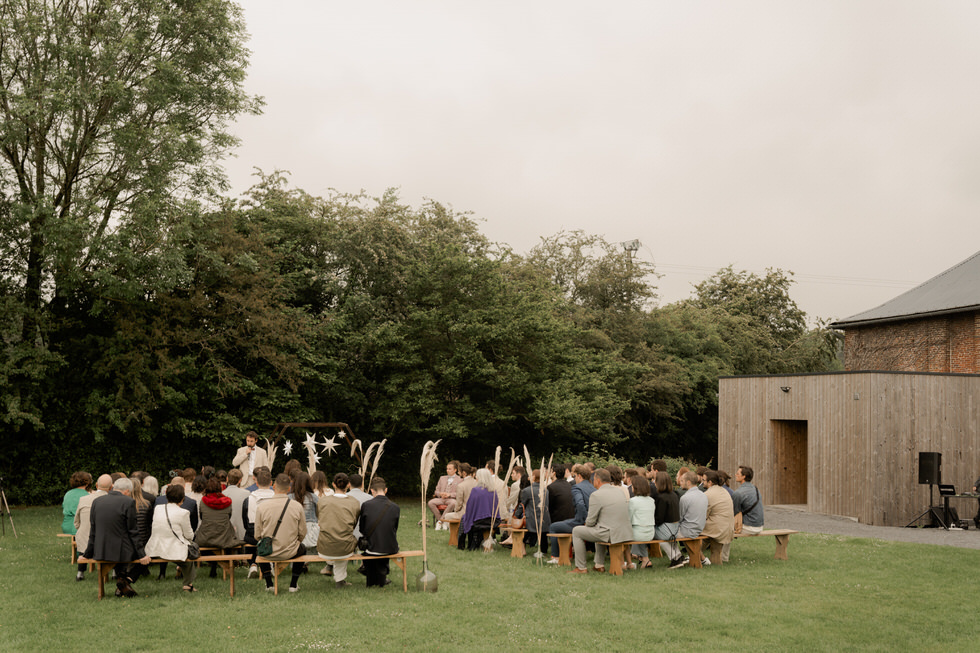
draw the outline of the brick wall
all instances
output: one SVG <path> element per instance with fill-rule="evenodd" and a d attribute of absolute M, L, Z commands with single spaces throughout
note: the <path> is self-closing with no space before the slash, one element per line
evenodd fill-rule
<path fill-rule="evenodd" d="M 978 359 L 980 334 L 980 312 L 968 313 L 849 328 L 845 332 L 845 370 L 915 371 L 947 373 L 980 373 L 980 363 Z"/>

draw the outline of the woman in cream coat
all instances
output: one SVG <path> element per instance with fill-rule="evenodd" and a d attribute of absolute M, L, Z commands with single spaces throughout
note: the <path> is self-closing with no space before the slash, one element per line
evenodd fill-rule
<path fill-rule="evenodd" d="M 180 485 L 172 484 L 167 488 L 166 495 L 168 503 L 164 506 L 153 511 L 153 519 L 150 539 L 145 546 L 145 555 L 176 562 L 185 582 L 183 589 L 188 592 L 196 591 L 193 585 L 197 571 L 196 563 L 187 559 L 188 543 L 194 539 L 194 532 L 191 526 L 189 511 L 179 506 L 184 501 L 184 488 Z"/>

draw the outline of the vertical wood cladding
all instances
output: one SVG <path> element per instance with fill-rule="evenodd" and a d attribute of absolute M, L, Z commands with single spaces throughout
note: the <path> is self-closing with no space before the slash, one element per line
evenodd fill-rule
<path fill-rule="evenodd" d="M 958 492 L 970 489 L 980 470 L 980 376 L 879 372 L 726 378 L 719 381 L 719 468 L 733 472 L 740 463 L 752 466 L 764 504 L 805 502 L 809 510 L 819 513 L 850 516 L 870 525 L 903 526 L 929 505 L 929 486 L 918 485 L 918 452 L 935 451 L 943 454 L 943 482 L 954 484 Z M 972 516 L 965 502 L 959 509 Z"/>
<path fill-rule="evenodd" d="M 972 312 L 870 325 L 848 327 L 845 331 L 845 369 L 849 371 L 895 371 L 953 373 L 980 373 L 977 342 L 980 337 L 980 312 Z"/>

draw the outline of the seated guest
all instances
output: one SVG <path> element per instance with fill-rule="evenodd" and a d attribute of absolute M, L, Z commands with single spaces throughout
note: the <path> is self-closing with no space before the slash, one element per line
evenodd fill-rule
<path fill-rule="evenodd" d="M 95 491 L 80 498 L 76 510 L 73 523 L 76 529 L 76 546 L 78 552 L 82 552 L 87 544 L 90 532 L 90 510 L 93 501 L 98 498 L 107 494 L 112 488 L 112 480 L 110 475 L 104 474 L 97 479 Z M 77 568 L 76 581 L 84 580 L 85 563 L 79 563 Z"/>
<path fill-rule="evenodd" d="M 511 473 L 511 483 L 509 487 L 505 506 L 508 512 L 512 515 L 520 499 L 520 494 L 522 490 L 530 485 L 530 480 L 524 467 L 516 464 Z"/>
<path fill-rule="evenodd" d="M 677 495 L 679 499 L 686 491 L 682 488 L 681 479 L 690 469 L 686 466 L 682 466 L 678 471 L 675 480 L 675 487 L 674 491 Z"/>
<path fill-rule="evenodd" d="M 572 486 L 565 477 L 567 470 L 566 465 L 560 463 L 553 466 L 551 473 L 551 482 L 548 486 L 548 502 L 549 528 L 541 530 L 544 537 L 551 529 L 551 525 L 575 518 L 575 504 L 572 494 Z M 548 564 L 558 564 L 557 551 L 557 542 L 551 542 L 552 556 Z M 543 537 L 542 543 L 548 540 Z"/>
<path fill-rule="evenodd" d="M 624 474 L 623 470 L 618 466 L 610 463 L 606 468 L 610 475 L 611 479 L 611 485 L 621 490 L 624 494 L 625 498 L 628 502 L 631 496 L 629 487 L 623 484 Z"/>
<path fill-rule="evenodd" d="M 221 483 L 216 476 L 212 475 L 206 482 L 204 495 L 199 504 L 200 516 L 200 525 L 195 534 L 195 540 L 200 547 L 214 547 L 221 550 L 232 549 L 240 546 L 244 543 L 237 537 L 232 521 L 233 511 L 231 498 L 222 493 Z M 217 572 L 216 563 L 211 562 L 210 577 L 215 578 Z"/>
<path fill-rule="evenodd" d="M 469 494 L 466 503 L 466 509 L 461 519 L 459 540 L 457 545 L 459 549 L 478 550 L 481 546 L 483 534 L 495 527 L 494 516 L 499 514 L 499 497 L 496 491 L 496 485 L 493 480 L 494 476 L 487 467 L 476 470 L 476 485 Z"/>
<path fill-rule="evenodd" d="M 512 517 L 516 519 L 515 523 L 520 523 L 526 516 L 522 507 L 517 510 L 517 506 L 522 505 L 520 502 L 520 494 L 525 488 L 529 487 L 531 483 L 523 466 L 516 465 L 512 471 L 511 475 L 512 483 L 508 491 L 507 504 L 507 511 Z M 509 536 L 500 544 L 505 545 L 512 545 L 512 536 Z"/>
<path fill-rule="evenodd" d="M 187 477 L 188 470 L 185 470 L 185 496 L 199 504 L 204 495 L 206 487 L 207 481 L 203 474 L 196 475 L 189 481 Z"/>
<path fill-rule="evenodd" d="M 90 512 L 90 520 L 91 528 L 88 542 L 83 555 L 86 559 L 116 562 L 122 564 L 117 565 L 117 585 L 116 596 L 134 597 L 136 593 L 131 586 L 138 578 L 140 574 L 139 568 L 149 564 L 150 558 L 146 556 L 138 531 L 135 504 L 132 498 L 132 482 L 124 476 L 113 483 L 113 490 L 93 501 Z"/>
<path fill-rule="evenodd" d="M 333 490 L 330 486 L 330 483 L 323 471 L 317 470 L 310 477 L 312 492 L 319 498 L 333 494 Z"/>
<path fill-rule="evenodd" d="M 300 469 L 295 474 L 292 480 L 292 489 L 289 495 L 290 499 L 296 501 L 304 507 L 304 518 L 306 522 L 307 533 L 303 541 L 304 547 L 311 552 L 315 549 L 319 533 L 319 528 L 317 512 L 318 497 L 312 491 L 310 476 Z"/>
<path fill-rule="evenodd" d="M 273 482 L 271 473 L 268 467 L 260 466 L 253 470 L 257 487 L 244 502 L 242 507 L 243 523 L 245 527 L 245 536 L 244 540 L 248 546 L 245 552 L 252 552 L 252 557 L 250 563 L 250 567 L 247 578 L 259 578 L 260 572 L 256 564 L 256 553 L 255 546 L 258 541 L 255 535 L 255 523 L 257 506 L 264 500 L 273 497 L 275 493 L 271 486 Z"/>
<path fill-rule="evenodd" d="M 152 502 L 155 502 L 156 497 L 160 495 L 159 481 L 153 475 L 149 475 L 142 481 L 142 486 L 144 493 L 148 493 L 153 496 Z"/>
<path fill-rule="evenodd" d="M 754 535 L 760 533 L 764 528 L 764 509 L 758 489 L 751 483 L 754 473 L 751 467 L 743 465 L 737 468 L 735 479 L 740 485 L 732 494 L 734 512 L 737 525 L 741 516 L 740 526 L 737 532 Z M 723 560 L 727 562 L 730 544 L 723 547 Z"/>
<path fill-rule="evenodd" d="M 569 573 L 584 573 L 588 571 L 586 563 L 586 542 L 597 542 L 595 554 L 595 571 L 605 571 L 605 552 L 607 548 L 598 543 L 616 543 L 629 541 L 634 534 L 630 520 L 628 502 L 619 488 L 611 484 L 611 476 L 607 469 L 597 469 L 593 475 L 595 490 L 589 498 L 589 510 L 584 524 L 574 527 L 572 532 L 575 555 L 575 568 Z"/>
<path fill-rule="evenodd" d="M 303 508 L 299 502 L 288 499 L 291 483 L 287 474 L 278 474 L 274 484 L 274 495 L 259 502 L 256 508 L 255 536 L 258 541 L 267 536 L 272 538 L 272 552 L 266 557 L 272 560 L 286 560 L 306 554 L 306 549 L 302 542 L 306 535 L 306 521 Z M 298 562 L 292 564 L 292 575 L 289 587 L 290 592 L 298 592 L 298 580 L 304 565 Z M 274 587 L 271 565 L 263 563 L 262 574 L 266 581 L 267 590 Z"/>
<path fill-rule="evenodd" d="M 571 492 L 575 508 L 575 513 L 573 517 L 557 523 L 553 521 L 549 532 L 554 533 L 572 533 L 575 526 L 584 525 L 588 513 L 590 497 L 596 489 L 590 480 L 592 472 L 589 466 L 584 464 L 580 464 L 573 467 L 573 473 L 576 484 L 571 488 Z M 552 538 L 552 564 L 556 564 L 558 560 L 558 538 Z"/>
<path fill-rule="evenodd" d="M 350 484 L 348 474 L 338 472 L 333 479 L 334 493 L 319 500 L 317 506 L 317 513 L 320 532 L 318 537 L 317 548 L 318 555 L 327 562 L 333 573 L 335 583 L 338 588 L 344 588 L 352 585 L 346 580 L 348 559 L 356 552 L 356 539 L 353 534 L 360 515 L 360 503 L 354 498 L 347 495 Z"/>
<path fill-rule="evenodd" d="M 232 469 L 227 475 L 224 489 L 222 493 L 231 499 L 232 503 L 231 508 L 232 511 L 231 522 L 234 529 L 236 539 L 244 541 L 245 537 L 245 529 L 243 515 L 243 507 L 245 500 L 249 497 L 251 493 L 239 486 L 241 479 L 241 471 L 237 469 Z"/>
<path fill-rule="evenodd" d="M 194 537 L 194 532 L 191 526 L 190 512 L 182 506 L 185 497 L 182 484 L 171 483 L 168 487 L 165 496 L 167 503 L 154 510 L 150 537 L 145 548 L 146 555 L 176 562 L 183 579 L 183 589 L 188 592 L 196 591 L 193 584 L 196 577 L 197 569 L 196 562 L 187 559 L 188 544 Z"/>
<path fill-rule="evenodd" d="M 708 500 L 704 493 L 696 490 L 698 481 L 698 477 L 695 472 L 689 471 L 681 477 L 681 485 L 685 492 L 679 499 L 679 521 L 678 538 L 694 538 L 700 536 L 705 524 L 708 505 Z M 686 563 L 683 558 L 679 557 L 670 561 L 669 569 L 675 569 L 682 566 Z M 707 558 L 702 558 L 702 564 L 708 563 Z"/>
<path fill-rule="evenodd" d="M 550 514 L 548 509 L 550 485 L 544 489 L 544 501 L 541 500 L 540 470 L 536 469 L 532 471 L 532 483 L 521 490 L 520 502 L 527 520 L 525 538 L 525 543 L 529 548 L 537 545 L 540 532 L 540 551 L 542 555 L 548 548 L 547 534 L 550 528 Z"/>
<path fill-rule="evenodd" d="M 650 484 L 645 477 L 636 475 L 632 480 L 634 495 L 628 502 L 629 516 L 633 531 L 632 540 L 642 541 L 656 539 L 656 510 L 658 502 L 650 497 Z M 647 568 L 651 566 L 649 559 L 649 550 L 647 545 L 635 544 L 632 547 L 632 554 L 641 560 L 641 568 Z M 635 564 L 630 563 L 628 568 L 635 568 Z"/>
<path fill-rule="evenodd" d="M 383 477 L 374 477 L 369 488 L 373 498 L 362 504 L 359 522 L 360 530 L 369 543 L 363 554 L 369 556 L 390 555 L 399 552 L 397 533 L 400 515 L 400 507 L 386 497 L 387 487 Z M 383 558 L 376 560 L 365 560 L 363 565 L 368 587 L 382 587 L 389 584 L 389 559 Z"/>
<path fill-rule="evenodd" d="M 679 530 L 680 520 L 679 497 L 673 490 L 669 474 L 665 471 L 658 471 L 656 477 L 656 513 L 655 517 L 656 533 L 656 539 L 666 540 L 659 545 L 666 558 L 671 561 L 680 559 L 680 549 L 675 540 Z"/>
<path fill-rule="evenodd" d="M 361 474 L 349 474 L 350 485 L 347 494 L 358 501 L 359 505 L 363 505 L 364 503 L 372 498 L 370 494 L 363 492 L 363 486 L 364 480 Z M 359 539 L 362 533 L 356 525 L 354 532 L 355 539 Z"/>
<path fill-rule="evenodd" d="M 465 511 L 466 503 L 472 490 L 476 485 L 477 481 L 474 475 L 474 470 L 470 464 L 464 462 L 459 464 L 458 471 L 461 479 L 456 485 L 455 505 L 453 510 L 446 510 L 443 514 L 443 519 L 461 519 Z M 444 529 L 448 529 L 448 524 L 444 524 Z"/>
<path fill-rule="evenodd" d="M 454 512 L 456 505 L 456 493 L 455 489 L 461 478 L 457 475 L 458 461 L 453 460 L 446 464 L 446 474 L 439 478 L 432 498 L 426 504 L 436 520 L 436 530 L 448 530 L 448 525 L 442 523 L 443 513 Z M 440 512 L 440 506 L 445 507 Z"/>
<path fill-rule="evenodd" d="M 133 485 L 132 496 L 136 505 L 138 529 L 140 533 L 141 541 L 144 545 L 149 540 L 151 533 L 152 519 L 151 515 L 153 505 L 152 501 L 155 501 L 155 497 L 148 499 L 147 494 L 142 491 L 141 484 L 139 477 L 134 476 L 130 479 Z"/>
<path fill-rule="evenodd" d="M 706 488 L 704 493 L 708 501 L 705 524 L 701 534 L 709 538 L 705 543 L 713 553 L 716 547 L 720 547 L 731 542 L 733 537 L 734 515 L 732 499 L 728 493 L 720 484 L 720 478 L 715 470 L 708 470 L 705 475 Z M 723 550 L 721 558 L 724 563 Z"/>
<path fill-rule="evenodd" d="M 194 500 L 187 497 L 185 492 L 181 507 L 188 511 L 190 515 L 191 525 L 192 531 L 197 529 L 199 521 L 199 509 L 198 505 Z M 158 496 L 153 503 L 147 516 L 148 521 L 152 524 L 155 511 L 158 507 L 167 505 L 168 501 L 166 493 Z M 178 486 L 184 491 L 185 483 L 183 476 L 178 476 L 173 477 L 167 487 L 168 490 L 171 486 Z M 166 576 L 167 563 L 161 563 L 158 579 L 162 579 Z"/>
<path fill-rule="evenodd" d="M 503 519 L 509 518 L 510 512 L 506 507 L 508 492 L 507 482 L 499 477 L 500 465 L 494 460 L 488 460 L 485 467 L 491 474 L 490 484 L 493 491 L 497 494 L 496 513 L 496 517 Z"/>
<path fill-rule="evenodd" d="M 227 486 L 227 471 L 222 469 L 218 469 L 220 470 L 216 470 L 215 474 L 222 485 L 222 492 Z"/>
<path fill-rule="evenodd" d="M 74 524 L 74 519 L 79 501 L 83 497 L 89 495 L 89 487 L 92 482 L 92 477 L 88 472 L 82 471 L 76 471 L 70 478 L 70 489 L 64 496 L 62 504 L 63 512 L 62 533 L 71 534 L 76 534 L 77 530 Z"/>

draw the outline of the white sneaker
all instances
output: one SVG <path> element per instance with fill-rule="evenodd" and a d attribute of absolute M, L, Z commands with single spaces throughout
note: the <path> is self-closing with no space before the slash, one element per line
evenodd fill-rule
<path fill-rule="evenodd" d="M 703 558 L 702 561 L 702 566 L 710 566 L 711 564 L 710 560 L 706 558 Z"/>
<path fill-rule="evenodd" d="M 260 577 L 260 573 L 256 564 L 250 566 L 247 576 L 248 579 L 254 579 Z"/>
<path fill-rule="evenodd" d="M 551 559 L 547 561 L 547 564 L 558 564 L 559 562 L 559 558 L 555 557 L 552 557 Z"/>
<path fill-rule="evenodd" d="M 292 593 L 298 592 L 299 590 L 298 586 L 296 587 L 290 586 L 289 588 L 289 592 Z"/>

